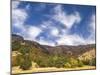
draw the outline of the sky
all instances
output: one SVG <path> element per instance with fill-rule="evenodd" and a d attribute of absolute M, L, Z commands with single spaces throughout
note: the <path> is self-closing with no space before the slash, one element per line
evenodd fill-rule
<path fill-rule="evenodd" d="M 29 40 L 35 41 L 43 45 L 48 45 L 52 46 L 61 45 L 82 45 L 91 44 L 95 44 L 95 24 L 96 8 L 95 6 L 83 5 L 78 5 L 66 4 L 48 3 L 33 2 L 23 1 L 12 1 L 12 34 L 16 34 L 20 35 L 24 37 L 24 39 Z"/>

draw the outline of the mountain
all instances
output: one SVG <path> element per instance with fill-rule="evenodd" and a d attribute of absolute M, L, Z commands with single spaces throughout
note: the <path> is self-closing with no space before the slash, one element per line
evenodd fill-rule
<path fill-rule="evenodd" d="M 53 46 L 41 45 L 38 43 L 34 41 L 27 40 L 23 40 L 25 39 L 21 36 L 14 34 L 12 34 L 12 42 L 16 41 L 22 43 L 20 44 L 25 44 L 23 43 L 30 45 L 28 46 L 34 47 L 45 53 L 49 54 L 53 54 L 64 55 L 62 54 L 67 55 L 78 56 L 90 51 L 90 50 L 94 49 L 95 51 L 95 44 L 82 45 L 74 46 L 65 45 Z"/>
<path fill-rule="evenodd" d="M 95 58 L 96 58 L 95 52 L 96 52 L 95 44 L 80 45 L 76 46 L 64 45 L 54 46 L 42 45 L 34 41 L 29 40 L 25 40 L 22 36 L 14 34 L 12 34 L 12 61 L 15 66 L 15 64 L 17 59 L 16 58 L 23 53 L 26 54 L 24 53 L 29 53 L 29 55 L 32 60 L 37 62 L 38 59 L 42 61 L 44 60 L 47 61 L 47 60 L 51 55 L 51 57 L 54 56 L 59 56 L 68 57 L 72 57 L 76 59 L 77 58 L 83 60 L 87 60 L 85 61 L 90 60 L 91 60 Z"/>

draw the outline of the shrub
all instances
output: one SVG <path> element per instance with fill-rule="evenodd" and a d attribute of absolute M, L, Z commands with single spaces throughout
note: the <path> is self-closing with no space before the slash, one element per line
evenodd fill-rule
<path fill-rule="evenodd" d="M 64 63 L 64 68 L 71 68 L 71 64 L 70 63 L 66 63 L 65 65 Z"/>
<path fill-rule="evenodd" d="M 64 67 L 65 63 L 67 62 L 67 58 L 63 56 L 53 56 L 52 60 L 53 66 L 58 68 L 63 67 Z"/>
<path fill-rule="evenodd" d="M 16 55 L 18 56 L 12 56 L 12 66 L 19 66 L 23 60 L 21 55 Z"/>
<path fill-rule="evenodd" d="M 27 45 L 22 45 L 20 49 L 18 50 L 24 55 L 30 52 L 30 47 L 26 46 Z"/>
<path fill-rule="evenodd" d="M 18 51 L 16 50 L 20 49 L 21 46 L 20 43 L 21 42 L 15 41 L 13 42 L 12 43 L 12 51 Z"/>
<path fill-rule="evenodd" d="M 39 65 L 39 67 L 57 67 L 57 68 L 64 67 L 64 64 L 66 63 L 66 58 L 61 56 L 54 56 L 54 55 L 53 56 L 41 57 L 41 58 L 38 58 L 35 61 Z M 34 61 L 34 60 L 33 60 Z"/>
<path fill-rule="evenodd" d="M 68 62 L 71 64 L 71 68 L 77 67 L 78 65 L 78 61 L 76 59 L 72 58 L 70 58 Z"/>
<path fill-rule="evenodd" d="M 84 63 L 82 64 L 86 65 L 90 65 L 90 59 L 85 59 L 81 61 Z"/>
<path fill-rule="evenodd" d="M 92 58 L 90 62 L 91 67 L 92 66 L 96 66 L 96 58 Z"/>
<path fill-rule="evenodd" d="M 37 63 L 39 67 L 48 67 L 48 65 L 49 67 L 48 62 L 46 57 L 39 57 L 35 60 L 32 61 L 35 61 Z"/>
<path fill-rule="evenodd" d="M 65 68 L 69 68 L 82 67 L 84 65 L 82 61 L 74 58 L 69 58 L 67 62 L 64 66 Z"/>
<path fill-rule="evenodd" d="M 43 57 L 42 56 L 37 58 L 36 60 L 32 60 L 37 63 L 39 67 L 51 67 L 64 68 L 62 67 L 67 68 L 81 67 L 83 66 L 83 62 L 77 59 L 73 58 L 70 57 L 70 58 L 64 56 L 52 55 L 51 56 Z"/>
<path fill-rule="evenodd" d="M 78 67 L 83 67 L 84 65 L 82 61 L 78 59 Z"/>
<path fill-rule="evenodd" d="M 22 63 L 20 64 L 20 68 L 24 70 L 27 70 L 31 68 L 32 66 L 32 62 L 29 57 L 28 55 L 24 55 L 23 58 L 24 59 Z"/>

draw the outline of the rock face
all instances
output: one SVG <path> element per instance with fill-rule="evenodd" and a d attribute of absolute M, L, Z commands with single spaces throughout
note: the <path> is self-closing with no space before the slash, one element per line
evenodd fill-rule
<path fill-rule="evenodd" d="M 82 55 L 84 56 L 85 54 L 87 56 L 88 55 L 92 56 L 94 59 L 95 55 L 95 44 L 82 45 L 74 46 L 63 45 L 57 46 L 54 47 L 45 45 L 41 45 L 38 43 L 34 41 L 27 40 L 23 40 L 25 39 L 21 36 L 14 34 L 12 34 L 12 42 L 17 41 L 18 42 L 19 41 L 23 41 L 20 43 L 24 44 L 28 44 L 27 45 L 33 48 L 35 48 L 36 51 L 37 49 L 38 54 L 40 52 L 44 54 L 48 54 L 53 55 L 53 54 L 56 55 L 54 54 L 59 55 L 67 55 L 65 56 L 69 55 L 74 57 L 78 57 Z"/>

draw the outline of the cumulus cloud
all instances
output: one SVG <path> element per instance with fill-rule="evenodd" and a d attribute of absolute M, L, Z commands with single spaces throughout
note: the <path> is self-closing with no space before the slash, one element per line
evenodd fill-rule
<path fill-rule="evenodd" d="M 41 33 L 41 29 L 39 27 L 31 26 L 27 29 L 26 33 L 28 37 L 27 38 L 31 40 L 35 40 L 36 37 Z"/>
<path fill-rule="evenodd" d="M 19 1 L 12 1 L 12 9 L 17 8 L 20 3 Z"/>
<path fill-rule="evenodd" d="M 91 33 L 92 31 L 95 32 L 95 16 L 94 13 L 91 17 L 90 22 L 90 27 Z"/>
<path fill-rule="evenodd" d="M 95 20 L 95 14 L 94 14 L 90 17 L 89 26 L 90 35 L 87 39 L 87 41 L 90 43 L 95 43 L 95 23 L 96 25 Z"/>
<path fill-rule="evenodd" d="M 12 12 L 13 25 L 14 26 L 18 28 L 22 28 L 25 20 L 26 20 L 27 16 L 27 14 L 25 10 L 21 9 L 13 9 Z"/>
<path fill-rule="evenodd" d="M 21 9 L 17 7 L 21 4 L 20 3 L 19 1 L 12 1 L 12 27 L 14 27 L 20 29 L 21 31 L 25 31 L 24 23 L 28 16 L 28 15 L 25 9 Z"/>
<path fill-rule="evenodd" d="M 62 35 L 61 37 L 57 42 L 58 45 L 76 45 L 85 44 L 85 40 L 80 36 L 76 34 L 70 35 L 66 34 L 68 35 Z"/>
<path fill-rule="evenodd" d="M 41 39 L 36 41 L 43 45 L 55 46 L 55 42 L 50 42 L 45 40 L 45 38 L 41 37 L 39 38 Z"/>
<path fill-rule="evenodd" d="M 61 5 L 57 5 L 54 9 L 54 14 L 53 19 L 63 24 L 66 28 L 70 29 L 74 24 L 75 23 L 79 23 L 81 20 L 80 14 L 76 11 L 70 14 L 65 13 Z"/>
<path fill-rule="evenodd" d="M 59 34 L 59 30 L 56 28 L 52 28 L 51 33 L 53 36 L 58 36 Z"/>
<path fill-rule="evenodd" d="M 73 35 L 67 34 L 61 35 L 60 39 L 57 40 L 58 45 L 80 45 L 87 44 L 91 44 L 95 43 L 95 15 L 93 14 L 90 18 L 90 20 L 88 24 L 89 25 L 88 29 L 90 32 L 89 37 L 85 38 L 84 39 L 81 35 L 77 34 L 71 34 Z"/>
<path fill-rule="evenodd" d="M 20 3 L 19 1 L 12 1 L 12 27 L 16 28 L 20 30 L 20 33 L 15 33 L 21 35 L 26 39 L 35 40 L 35 39 L 39 34 L 41 32 L 41 28 L 40 30 L 39 28 L 34 26 L 35 25 L 26 25 L 24 24 L 26 20 L 28 17 L 27 9 L 28 10 L 30 6 L 29 4 L 27 5 L 26 6 L 26 7 L 22 9 L 23 8 L 18 8 L 18 7 Z"/>
<path fill-rule="evenodd" d="M 21 30 L 18 34 L 22 35 L 25 39 L 27 39 L 39 42 L 40 44 L 53 46 L 58 45 L 74 45 L 87 44 L 94 43 L 95 41 L 95 14 L 91 16 L 89 23 L 88 22 L 90 34 L 91 35 L 87 38 L 82 38 L 84 37 L 78 34 L 70 34 L 69 32 L 70 30 L 75 24 L 78 25 L 82 19 L 82 17 L 81 17 L 79 12 L 77 11 L 72 12 L 74 13 L 66 14 L 68 13 L 64 11 L 62 5 L 56 5 L 52 10 L 53 14 L 48 17 L 51 19 L 47 20 L 43 20 L 43 22 L 41 24 L 37 25 L 26 25 L 25 22 L 27 19 L 29 15 L 27 12 L 30 8 L 30 4 L 26 5 L 26 8 L 18 8 L 18 7 L 20 3 L 21 2 L 15 1 L 13 1 L 12 4 L 12 23 L 13 27 L 17 28 Z M 45 6 L 46 5 L 41 6 L 43 5 L 41 4 L 42 5 L 36 8 L 43 8 L 44 10 Z M 57 24 L 53 21 L 57 21 L 57 22 L 62 24 L 58 25 L 60 24 Z M 46 37 L 45 37 L 42 35 L 40 36 L 41 33 L 45 34 Z M 63 28 L 61 28 L 60 25 L 62 25 L 65 27 Z M 39 35 L 39 39 L 35 39 L 38 37 Z M 53 39 L 55 41 L 49 41 Z"/>

